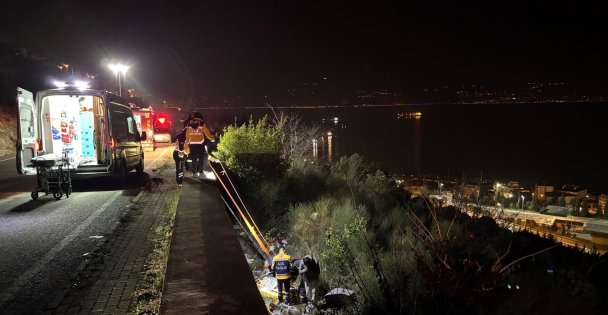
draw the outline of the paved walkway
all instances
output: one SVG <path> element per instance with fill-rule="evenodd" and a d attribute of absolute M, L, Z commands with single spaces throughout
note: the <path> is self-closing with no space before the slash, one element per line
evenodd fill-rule
<path fill-rule="evenodd" d="M 269 314 L 258 290 L 218 190 L 215 182 L 205 179 L 186 177 L 184 183 L 177 210 L 161 307 L 161 314 Z"/>
<path fill-rule="evenodd" d="M 269 314 L 255 283 L 243 252 L 225 208 L 215 181 L 201 178 L 186 177 L 179 199 L 169 257 L 161 308 L 161 313 L 168 314 Z M 137 197 L 123 222 L 100 248 L 93 253 L 88 263 L 83 263 L 79 271 L 77 281 L 57 294 L 44 313 L 49 314 L 137 314 L 138 296 L 136 292 L 145 282 L 147 258 L 154 248 L 154 240 L 157 236 L 155 228 L 165 222 L 168 208 L 176 196 L 175 174 L 171 159 L 169 167 L 165 167 L 152 174 L 150 189 Z"/>
<path fill-rule="evenodd" d="M 108 237 L 108 243 L 101 245 L 99 251 L 93 253 L 89 264 L 83 264 L 78 275 L 78 281 L 64 291 L 57 294 L 55 299 L 47 308 L 46 314 L 124 314 L 133 313 L 136 307 L 138 297 L 134 294 L 137 288 L 143 283 L 145 276 L 146 259 L 153 249 L 153 240 L 156 236 L 155 227 L 163 223 L 166 217 L 169 204 L 177 189 L 174 178 L 174 169 L 170 167 L 165 167 L 153 173 L 149 191 L 144 191 L 132 205 L 132 208 L 112 236 Z"/>

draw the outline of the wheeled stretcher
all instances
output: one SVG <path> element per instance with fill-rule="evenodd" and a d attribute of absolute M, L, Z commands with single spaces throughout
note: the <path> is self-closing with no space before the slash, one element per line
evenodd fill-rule
<path fill-rule="evenodd" d="M 31 160 L 28 166 L 35 167 L 37 176 L 37 187 L 31 192 L 31 198 L 34 200 L 38 199 L 39 193 L 44 192 L 45 195 L 52 193 L 54 198 L 58 200 L 62 198 L 65 193 L 67 199 L 72 192 L 72 187 L 69 161 L 66 153 L 61 157 L 51 154 L 36 157 Z"/>

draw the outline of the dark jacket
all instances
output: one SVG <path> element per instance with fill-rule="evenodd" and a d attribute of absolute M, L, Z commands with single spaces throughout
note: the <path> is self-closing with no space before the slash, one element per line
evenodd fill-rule
<path fill-rule="evenodd" d="M 186 137 L 186 129 L 184 129 L 181 133 L 173 137 L 172 142 L 177 144 L 176 145 L 175 150 L 183 151 L 184 149 L 184 145 Z"/>

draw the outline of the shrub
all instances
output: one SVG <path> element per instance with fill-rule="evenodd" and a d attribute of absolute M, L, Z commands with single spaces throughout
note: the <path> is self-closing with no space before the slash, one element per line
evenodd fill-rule
<path fill-rule="evenodd" d="M 252 119 L 247 123 L 240 126 L 236 126 L 230 125 L 225 128 L 218 146 L 218 156 L 232 172 L 236 173 L 239 177 L 256 177 L 265 174 L 272 173 L 273 168 L 275 168 L 282 163 L 279 159 L 279 142 L 281 129 L 269 124 L 267 117 L 263 117 L 256 123 Z"/>

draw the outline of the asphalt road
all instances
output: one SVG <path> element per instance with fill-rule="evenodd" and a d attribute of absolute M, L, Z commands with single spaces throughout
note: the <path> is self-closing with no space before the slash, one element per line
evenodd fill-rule
<path fill-rule="evenodd" d="M 128 173 L 129 183 L 124 189 L 117 190 L 107 182 L 97 180 L 79 181 L 73 182 L 73 194 L 68 199 L 55 200 L 52 195 L 42 196 L 36 201 L 30 199 L 30 193 L 35 184 L 35 176 L 23 176 L 16 174 L 14 159 L 0 159 L 0 314 L 29 314 L 42 312 L 45 306 L 54 298 L 58 291 L 66 286 L 76 273 L 80 265 L 87 263 L 87 255 L 102 243 L 119 224 L 121 217 L 125 214 L 132 199 L 141 191 L 141 187 L 149 180 L 153 169 L 160 166 L 157 158 L 162 154 L 171 154 L 171 147 L 159 147 L 155 152 L 146 152 L 145 157 L 146 172 L 142 175 L 138 175 L 134 172 Z"/>
<path fill-rule="evenodd" d="M 26 191 L 30 191 L 36 186 L 35 176 L 22 176 L 16 173 L 16 161 L 14 156 L 5 156 L 0 158 L 0 200 Z"/>

